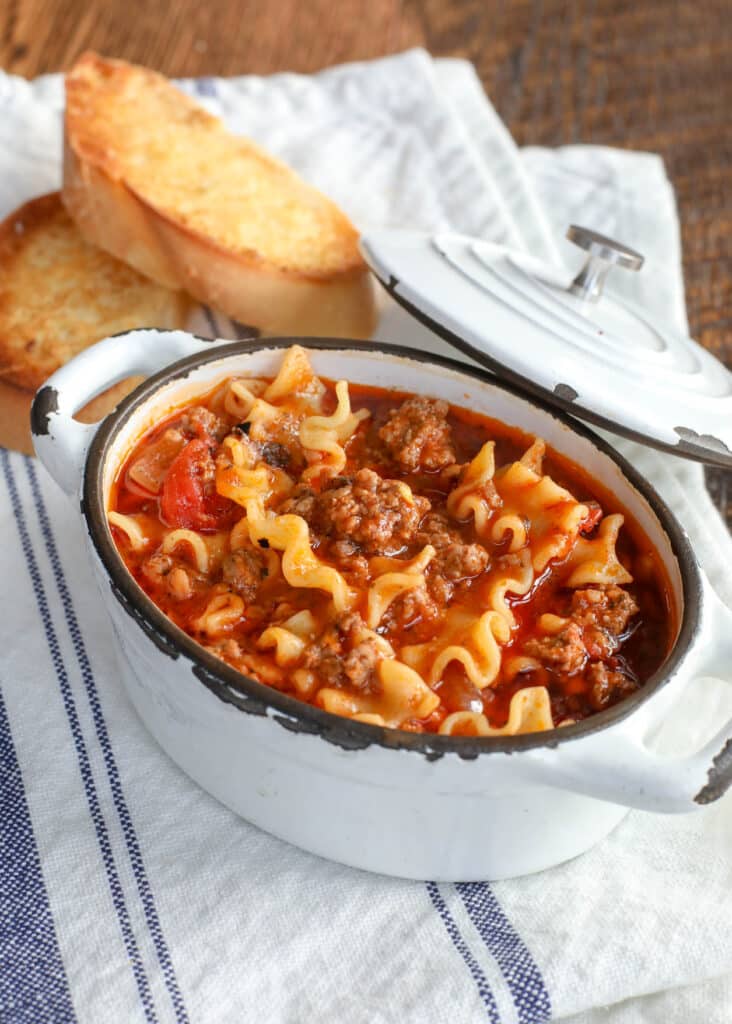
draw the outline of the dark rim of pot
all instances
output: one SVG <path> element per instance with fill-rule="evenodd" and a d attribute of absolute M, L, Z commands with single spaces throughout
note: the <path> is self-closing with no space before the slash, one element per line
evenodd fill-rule
<path fill-rule="evenodd" d="M 85 468 L 82 507 L 94 546 L 107 570 L 115 598 L 162 652 L 175 659 L 182 654 L 191 662 L 192 673 L 220 699 L 248 714 L 269 715 L 290 731 L 314 734 L 349 751 L 376 745 L 386 748 L 419 752 L 432 761 L 450 753 L 469 760 L 486 753 L 508 753 L 551 747 L 598 732 L 625 719 L 671 678 L 698 630 L 703 596 L 700 573 L 688 539 L 663 499 L 628 461 L 593 432 L 545 402 L 480 369 L 443 357 L 383 342 L 356 342 L 346 339 L 297 338 L 292 337 L 232 342 L 172 363 L 134 389 L 102 423 L 90 446 Z M 474 378 L 517 397 L 547 413 L 590 442 L 618 466 L 628 481 L 648 502 L 665 531 L 680 568 L 683 591 L 683 611 L 677 640 L 663 665 L 636 692 L 612 707 L 577 723 L 552 730 L 507 737 L 457 737 L 428 733 L 416 733 L 358 722 L 331 713 L 287 695 L 240 673 L 205 649 L 171 621 L 140 588 L 124 564 L 109 531 L 103 503 L 103 470 L 109 447 L 130 415 L 165 383 L 183 377 L 203 364 L 254 351 L 286 348 L 294 344 L 319 350 L 378 352 L 443 367 Z"/>

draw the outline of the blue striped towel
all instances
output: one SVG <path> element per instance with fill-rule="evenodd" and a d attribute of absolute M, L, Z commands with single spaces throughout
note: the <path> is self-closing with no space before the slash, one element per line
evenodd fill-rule
<path fill-rule="evenodd" d="M 358 1024 L 462 1022 L 625 1024 L 639 1022 L 727 1024 L 732 1017 L 732 802 L 728 799 L 689 818 L 633 813 L 604 843 L 577 861 L 533 877 L 494 884 L 422 884 L 373 877 L 308 856 L 240 821 L 187 780 L 150 740 L 118 684 L 113 635 L 98 603 L 84 554 L 78 513 L 32 460 L 2 450 L 0 492 L 4 592 L 0 629 L 0 1019 L 6 1024 L 57 1022 L 224 1022 Z M 372 63 L 332 69 L 314 77 L 203 79 L 183 84 L 232 126 L 260 140 L 337 200 L 361 226 L 452 227 L 557 259 L 567 257 L 559 240 L 572 219 L 618 236 L 647 253 L 647 272 L 619 284 L 653 313 L 685 326 L 678 229 L 673 195 L 658 157 L 586 147 L 518 152 L 486 99 L 470 65 L 413 52 Z M 62 84 L 57 75 L 28 83 L 0 73 L 0 215 L 60 182 Z M 700 468 L 619 441 L 683 520 L 719 593 L 732 604 L 732 546 L 706 495 Z M 692 743 L 705 733 L 729 694 L 709 680 L 694 692 L 699 715 L 668 741 Z M 442 344 L 387 304 L 378 334 L 440 349 Z"/>

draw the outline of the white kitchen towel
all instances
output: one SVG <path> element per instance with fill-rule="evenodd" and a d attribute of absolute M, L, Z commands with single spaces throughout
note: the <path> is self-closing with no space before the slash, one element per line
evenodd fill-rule
<path fill-rule="evenodd" d="M 3 592 L 0 631 L 0 1019 L 4 1022 L 256 1022 L 260 1024 L 372 1024 L 570 1021 L 574 1024 L 650 1022 L 725 1024 L 732 1018 L 732 803 L 729 798 L 685 818 L 633 812 L 608 839 L 580 859 L 532 877 L 492 884 L 436 885 L 378 878 L 306 855 L 237 819 L 190 782 L 155 746 L 123 694 L 113 660 L 114 639 L 86 563 L 78 508 L 60 493 L 35 461 L 0 451 L 0 514 Z M 581 147 L 519 152 L 490 106 L 470 65 L 413 52 L 371 63 L 336 68 L 312 77 L 201 79 L 183 84 L 230 124 L 280 155 L 345 207 L 359 226 L 451 227 L 555 258 L 575 259 L 559 242 L 570 219 L 606 230 L 648 254 L 647 271 L 617 287 L 630 288 L 651 313 L 685 326 L 678 227 L 672 191 L 658 157 Z M 0 73 L 0 214 L 60 182 L 62 83 L 57 75 L 29 83 Z M 719 593 L 732 604 L 732 544 L 704 489 L 701 468 L 619 441 L 666 498 L 685 526 Z M 730 688 L 706 681 L 693 686 L 673 743 L 694 744 L 721 713 Z M 387 304 L 377 335 L 445 348 Z"/>

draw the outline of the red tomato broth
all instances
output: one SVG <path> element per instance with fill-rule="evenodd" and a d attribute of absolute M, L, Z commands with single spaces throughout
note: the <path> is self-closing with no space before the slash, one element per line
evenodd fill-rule
<path fill-rule="evenodd" d="M 626 518 L 615 549 L 621 562 L 634 574 L 634 583 L 624 588 L 631 591 L 640 609 L 623 639 L 620 650 L 608 660 L 641 684 L 659 668 L 670 651 L 676 631 L 670 583 L 660 558 L 639 526 L 608 489 L 573 462 L 547 447 L 542 470 L 581 502 L 597 502 L 605 515 L 619 511 Z M 547 685 L 555 725 L 592 715 L 582 677 L 539 670 L 520 673 L 513 680 L 504 679 L 502 670 L 494 684 L 481 692 L 468 680 L 459 664 L 452 662 L 434 688 L 443 704 L 424 720 L 407 719 L 400 728 L 410 731 L 436 731 L 448 713 L 458 710 L 483 711 L 494 728 L 506 724 L 513 695 L 524 686 Z M 353 411 L 367 408 L 371 414 L 346 445 L 347 463 L 341 474 L 346 477 L 362 466 L 375 470 L 383 478 L 405 480 L 415 494 L 428 496 L 435 510 L 443 510 L 453 482 L 438 472 L 406 473 L 390 460 L 377 438 L 378 429 L 393 409 L 411 397 L 411 393 L 350 383 L 349 389 Z M 143 512 L 159 521 L 161 537 L 167 525 L 189 525 L 204 531 L 216 523 L 229 529 L 244 513 L 238 505 L 219 495 L 207 495 L 202 518 L 191 517 L 174 524 L 163 515 L 164 497 L 145 493 L 129 477 L 129 469 L 142 452 L 172 427 L 179 427 L 185 410 L 198 405 L 215 411 L 231 430 L 237 421 L 222 410 L 219 387 L 174 412 L 139 438 L 118 473 L 110 494 L 110 509 L 126 514 Z M 495 440 L 496 467 L 518 460 L 530 446 L 535 436 L 474 411 L 451 406 L 448 417 L 458 465 L 469 462 L 487 440 Z M 268 611 L 284 599 L 294 611 L 309 609 L 320 623 L 329 618 L 330 598 L 325 592 L 291 588 L 280 575 L 274 580 L 263 580 L 256 600 L 231 630 L 231 637 L 244 644 L 268 625 Z M 504 650 L 504 658 L 537 633 L 536 620 L 543 612 L 561 613 L 569 598 L 555 570 L 562 563 L 551 563 L 524 597 L 506 597 L 518 624 Z M 145 576 L 142 566 L 151 551 L 133 552 L 123 531 L 112 526 L 113 536 L 128 569 L 141 587 L 172 621 L 200 642 L 193 622 L 201 615 L 211 595 L 206 589 L 184 600 L 174 600 Z M 507 547 L 478 537 L 472 522 L 451 521 L 466 543 L 481 543 L 493 558 L 502 555 Z M 457 585 L 456 603 L 471 606 L 477 614 L 481 611 L 479 578 Z M 416 622 L 398 636 L 388 634 L 398 654 L 399 646 L 432 638 Z M 294 692 L 285 671 L 268 673 L 269 679 L 250 669 L 246 672 L 287 692 Z M 328 416 L 336 406 L 334 382 L 322 379 L 327 390 L 322 402 L 323 414 Z M 323 562 L 334 565 L 317 539 L 311 536 L 312 549 Z M 398 557 L 412 558 L 421 546 L 409 545 Z M 363 613 L 366 599 L 365 589 L 354 608 Z M 207 444 L 194 432 L 188 444 Z M 641 579 L 634 570 L 641 561 L 644 569 Z M 256 650 L 256 659 L 266 660 L 269 656 Z M 206 510 L 214 514 L 211 523 L 206 523 Z"/>

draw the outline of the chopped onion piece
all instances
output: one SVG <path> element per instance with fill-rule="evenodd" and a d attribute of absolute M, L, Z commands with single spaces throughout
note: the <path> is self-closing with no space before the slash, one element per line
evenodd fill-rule
<path fill-rule="evenodd" d="M 168 470 L 172 462 L 185 443 L 185 436 L 179 431 L 172 428 L 165 431 L 158 441 L 145 448 L 144 452 L 130 467 L 128 471 L 128 478 L 136 485 L 144 490 L 153 494 L 159 493 Z"/>

